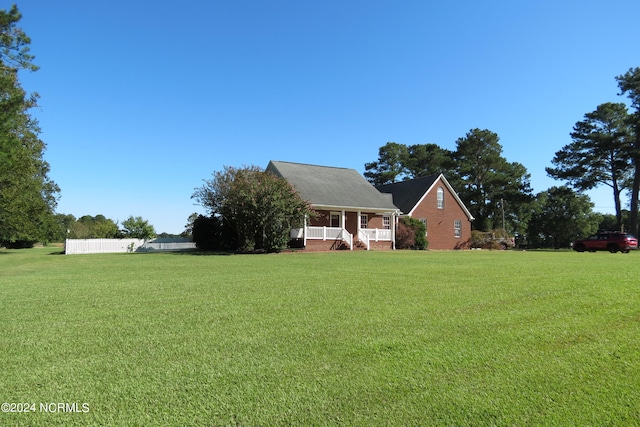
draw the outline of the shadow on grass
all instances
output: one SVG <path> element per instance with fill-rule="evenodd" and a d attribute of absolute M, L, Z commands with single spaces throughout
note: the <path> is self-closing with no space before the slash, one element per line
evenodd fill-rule
<path fill-rule="evenodd" d="M 226 256 L 235 255 L 235 252 L 225 251 L 214 251 L 192 250 L 185 250 L 181 251 L 163 251 L 162 253 L 171 254 L 169 255 L 192 256 Z M 161 253 L 159 250 L 158 252 L 146 252 L 149 253 Z"/>
<path fill-rule="evenodd" d="M 557 253 L 568 253 L 572 252 L 572 249 L 568 248 L 560 248 L 556 249 L 552 248 L 534 248 L 532 249 L 524 249 L 524 251 L 532 252 L 536 252 Z M 512 249 L 515 251 L 522 251 L 522 249 Z"/>

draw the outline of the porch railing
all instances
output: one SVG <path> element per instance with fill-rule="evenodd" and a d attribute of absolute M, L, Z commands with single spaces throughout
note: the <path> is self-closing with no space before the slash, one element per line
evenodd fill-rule
<path fill-rule="evenodd" d="M 362 229 L 359 231 L 364 233 L 368 236 L 370 241 L 392 241 L 392 234 L 390 229 Z"/>
<path fill-rule="evenodd" d="M 339 238 L 348 243 L 350 251 L 351 250 L 353 250 L 353 235 L 350 233 L 345 229 L 341 229 L 340 237 Z"/>
<path fill-rule="evenodd" d="M 304 238 L 312 240 L 342 240 L 349 244 L 350 248 L 353 248 L 353 236 L 346 229 L 337 227 L 309 226 L 305 228 L 297 228 L 291 229 L 291 238 Z M 369 251 L 371 241 L 392 241 L 392 234 L 390 229 L 360 229 L 358 232 L 358 239 L 364 243 Z"/>
<path fill-rule="evenodd" d="M 368 234 L 369 233 L 366 233 L 365 229 L 359 229 L 358 232 L 358 239 L 365 244 L 367 250 L 370 250 L 370 238 Z"/>
<path fill-rule="evenodd" d="M 306 239 L 315 240 L 343 240 L 348 244 L 351 249 L 353 245 L 353 236 L 345 228 L 331 227 L 308 226 L 310 227 L 306 227 Z M 293 229 L 291 234 L 301 235 L 299 229 Z"/>

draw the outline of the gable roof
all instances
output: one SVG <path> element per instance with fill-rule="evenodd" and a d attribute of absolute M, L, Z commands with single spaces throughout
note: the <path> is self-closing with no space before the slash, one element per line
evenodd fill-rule
<path fill-rule="evenodd" d="M 380 192 L 392 194 L 394 203 L 404 214 L 410 214 L 412 210 L 416 207 L 419 202 L 434 184 L 439 175 L 432 175 L 424 177 L 377 186 L 376 187 Z"/>
<path fill-rule="evenodd" d="M 411 215 L 413 211 L 432 189 L 438 181 L 441 181 L 447 188 L 453 196 L 456 201 L 465 213 L 471 222 L 474 218 L 446 179 L 441 173 L 409 180 L 383 185 L 375 187 L 381 192 L 392 194 L 394 204 L 399 207 L 403 214 Z"/>
<path fill-rule="evenodd" d="M 308 201 L 316 208 L 346 208 L 395 212 L 399 210 L 393 203 L 391 195 L 381 193 L 354 169 L 340 168 L 279 161 L 270 161 L 266 170 L 285 179 L 294 186 L 302 198 Z"/>

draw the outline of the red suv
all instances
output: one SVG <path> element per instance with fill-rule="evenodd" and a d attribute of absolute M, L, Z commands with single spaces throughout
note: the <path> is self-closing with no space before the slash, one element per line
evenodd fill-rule
<path fill-rule="evenodd" d="M 619 251 L 626 253 L 633 249 L 638 249 L 638 240 L 632 235 L 620 232 L 601 232 L 584 239 L 573 242 L 572 247 L 578 252 L 582 252 L 586 251 L 593 252 L 597 250 L 607 250 L 612 253 Z"/>

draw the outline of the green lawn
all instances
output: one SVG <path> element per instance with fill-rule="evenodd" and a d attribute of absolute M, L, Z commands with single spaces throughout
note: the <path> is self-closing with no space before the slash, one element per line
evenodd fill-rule
<path fill-rule="evenodd" d="M 640 254 L 576 253 L 566 251 L 350 252 L 247 255 L 142 254 L 60 255 L 47 248 L 0 252 L 0 402 L 35 404 L 35 413 L 0 413 L 0 425 L 109 425 L 132 426 L 171 425 L 257 426 L 320 425 L 396 426 L 565 425 L 640 425 Z M 57 403 L 66 403 L 73 412 L 58 410 Z M 41 404 L 56 413 L 42 411 Z"/>

